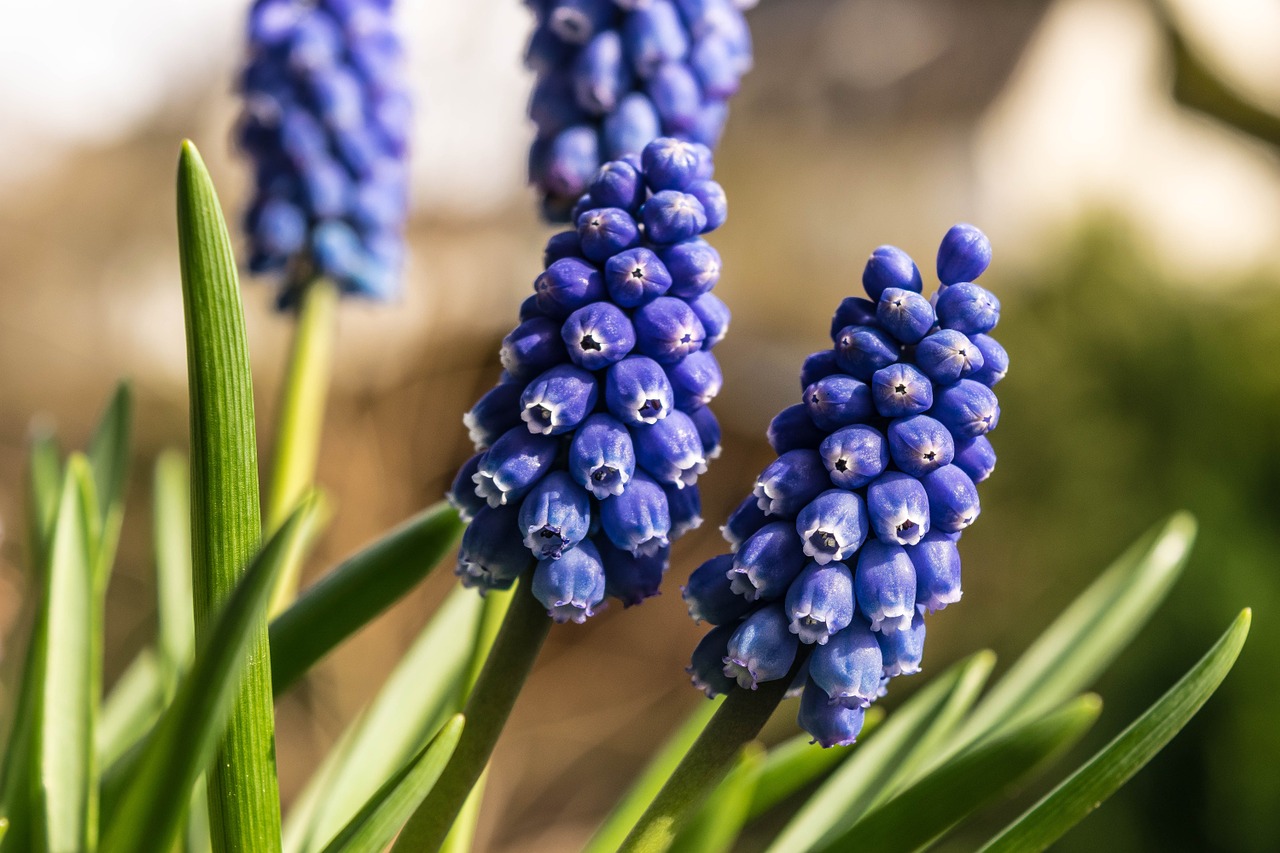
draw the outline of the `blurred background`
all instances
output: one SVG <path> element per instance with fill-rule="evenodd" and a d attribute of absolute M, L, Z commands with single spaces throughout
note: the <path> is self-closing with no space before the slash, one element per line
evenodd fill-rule
<path fill-rule="evenodd" d="M 626 613 L 616 605 L 586 625 L 557 627 L 499 748 L 481 828 L 480 850 L 563 851 L 582 842 L 656 744 L 701 700 L 681 671 L 701 631 L 687 620 L 676 586 L 699 561 L 723 549 L 716 527 L 771 456 L 762 434 L 771 414 L 797 399 L 799 360 L 823 346 L 830 313 L 841 296 L 857 293 L 865 255 L 886 241 L 912 252 L 929 278 L 938 239 L 957 220 L 980 224 L 996 247 L 988 284 L 1005 303 L 999 334 L 1014 362 L 1001 394 L 1000 469 L 983 491 L 984 519 L 964 540 L 965 602 L 931 619 L 924 678 L 985 645 L 1006 664 L 1133 538 L 1175 509 L 1190 508 L 1202 525 L 1192 564 L 1162 610 L 1100 684 L 1104 717 L 1077 759 L 1106 741 L 1190 666 L 1243 605 L 1255 607 L 1255 629 L 1236 670 L 1186 731 L 1134 781 L 1055 849 L 1249 851 L 1280 850 L 1280 454 L 1280 50 L 1280 6 L 1272 0 L 1169 0 L 1167 18 L 1139 0 L 768 0 L 750 12 L 758 60 L 733 108 L 716 175 L 730 192 L 732 217 L 714 239 L 726 268 L 719 291 L 736 315 L 720 354 L 728 382 L 715 408 L 726 429 L 725 454 L 703 479 L 706 524 L 678 544 L 666 594 Z M 125 538 L 109 598 L 109 680 L 153 635 L 148 482 L 155 455 L 187 444 L 185 350 L 171 194 L 178 141 L 188 135 L 202 147 L 232 218 L 244 203 L 248 174 L 229 146 L 245 3 L 234 0 L 12 3 L 0 32 L 0 524 L 0 629 L 13 626 L 26 592 L 20 568 L 24 445 L 33 417 L 55 424 L 66 446 L 81 446 L 118 376 L 134 381 L 138 430 Z M 459 416 L 498 373 L 496 350 L 539 268 L 545 237 L 522 172 L 531 129 L 522 116 L 531 78 L 518 64 L 531 19 L 516 0 L 401 1 L 418 105 L 411 254 L 400 305 L 346 304 L 319 476 L 338 508 L 309 576 L 441 495 L 470 446 Z M 342 648 L 279 704 L 279 760 L 286 807 L 320 756 L 373 693 L 453 582 L 445 570 Z M 244 280 L 260 420 L 270 424 L 290 323 L 273 312 L 270 284 Z M 889 708 L 917 686 L 903 681 Z"/>

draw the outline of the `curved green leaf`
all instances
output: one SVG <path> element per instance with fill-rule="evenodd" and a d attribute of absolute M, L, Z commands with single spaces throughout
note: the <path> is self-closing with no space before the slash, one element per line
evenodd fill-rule
<path fill-rule="evenodd" d="M 117 680 L 103 705 L 96 734 L 96 745 L 100 766 L 109 767 L 149 731 L 163 710 L 161 683 L 161 666 L 154 651 L 148 648 L 138 654 Z"/>
<path fill-rule="evenodd" d="M 315 506 L 310 501 L 298 509 L 253 560 L 205 636 L 190 671 L 182 681 L 173 700 L 137 757 L 119 802 L 106 817 L 102 848 L 105 853 L 167 853 L 176 836 L 196 779 L 212 759 L 240 685 L 240 674 L 246 665 L 275 578 L 299 539 Z M 246 849 L 264 849 L 256 844 Z"/>
<path fill-rule="evenodd" d="M 271 668 L 274 693 L 280 695 L 328 652 L 375 618 L 431 573 L 455 542 L 464 527 L 455 510 L 442 502 L 418 514 L 339 565 L 301 594 L 293 604 L 270 623 Z"/>
<path fill-rule="evenodd" d="M 1194 667 L 1153 705 L 1100 752 L 999 834 L 982 849 L 991 853 L 1019 853 L 1044 850 L 1115 792 L 1160 751 L 1189 721 L 1215 691 L 1232 667 L 1247 637 L 1252 613 L 1246 608 L 1236 619 L 1226 632 Z"/>
<path fill-rule="evenodd" d="M 114 558 L 124 511 L 124 501 L 128 472 L 132 415 L 132 396 L 128 383 L 121 382 L 100 419 L 89 444 L 88 453 L 96 493 L 98 497 L 102 541 L 98 557 L 109 570 Z"/>
<path fill-rule="evenodd" d="M 1094 695 L 1084 695 L 1039 720 L 1024 723 L 957 756 L 887 802 L 869 812 L 841 834 L 814 847 L 815 853 L 871 849 L 879 853 L 909 853 L 932 841 L 963 818 L 1007 794 L 1070 748 L 1093 724 L 1101 710 L 1101 701 Z"/>
<path fill-rule="evenodd" d="M 171 698 L 180 678 L 189 669 L 195 648 L 192 579 L 190 468 L 186 458 L 176 451 L 166 451 L 157 458 L 153 476 L 153 549 L 156 573 L 157 613 L 157 643 L 164 696 Z"/>
<path fill-rule="evenodd" d="M 991 651 L 981 651 L 957 663 L 922 688 L 891 715 L 827 780 L 802 806 L 769 848 L 769 853 L 802 853 L 839 835 L 855 823 L 896 784 L 904 780 L 904 772 L 926 758 L 920 749 L 940 734 L 952 729 L 972 704 L 994 665 L 995 657 Z"/>
<path fill-rule="evenodd" d="M 414 758 L 383 785 L 338 835 L 324 848 L 323 853 L 379 853 L 385 849 L 428 793 L 457 747 L 465 722 L 462 714 L 455 714 Z"/>
<path fill-rule="evenodd" d="M 698 813 L 677 835 L 670 849 L 674 853 L 717 853 L 731 849 L 747 821 L 755 788 L 759 781 L 765 760 L 765 749 L 758 743 L 749 743 L 743 749 L 737 763 L 703 804 Z"/>

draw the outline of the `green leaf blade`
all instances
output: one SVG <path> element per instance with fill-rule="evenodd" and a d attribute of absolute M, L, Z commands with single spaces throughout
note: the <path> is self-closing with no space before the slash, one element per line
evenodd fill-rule
<path fill-rule="evenodd" d="M 384 611 L 432 572 L 460 536 L 463 526 L 455 510 L 442 502 L 424 511 L 339 565 L 306 591 L 289 608 L 270 623 L 273 688 L 277 695 L 285 691 L 322 657 Z"/>
<path fill-rule="evenodd" d="M 92 476 L 99 502 L 100 524 L 103 532 L 100 559 L 108 569 L 113 562 L 124 513 L 124 502 L 128 473 L 132 416 L 132 394 L 128 384 L 121 382 L 101 417 L 89 444 L 88 456 L 92 470 Z"/>
<path fill-rule="evenodd" d="M 156 573 L 157 609 L 157 648 L 165 695 L 171 697 L 179 679 L 190 666 L 195 647 L 192 578 L 190 468 L 186 458 L 176 451 L 166 451 L 158 457 L 154 470 L 153 549 Z"/>
<path fill-rule="evenodd" d="M 1153 705 L 1088 762 L 1011 824 L 982 849 L 991 853 L 1015 853 L 1044 850 L 1097 807 L 1141 769 L 1184 727 L 1216 690 L 1233 666 L 1247 638 L 1252 612 L 1245 609 L 1199 662 Z"/>
<path fill-rule="evenodd" d="M 827 853 L 863 849 L 886 853 L 915 851 L 940 836 L 962 819 L 1006 794 L 1071 748 L 1097 720 L 1102 702 L 1094 695 L 1084 695 L 1040 719 L 1024 723 L 957 756 L 877 808 L 871 810 L 845 832 L 814 847 L 815 853 Z"/>
<path fill-rule="evenodd" d="M 252 380 L 238 277 L 227 229 L 211 178 L 194 145 L 183 143 L 178 170 L 178 225 L 186 335 L 191 424 L 193 576 L 195 630 L 198 642 L 210 636 L 217 616 L 261 543 L 261 523 Z M 279 791 L 274 765 L 274 724 L 266 615 L 254 631 L 239 693 L 233 704 L 216 764 L 209 776 L 210 815 L 215 850 L 275 849 L 280 839 Z"/>
<path fill-rule="evenodd" d="M 323 853 L 378 853 L 387 847 L 430 791 L 456 748 L 464 728 L 465 718 L 457 713 L 448 721 L 420 753 L 383 785 L 344 829 L 324 848 Z"/>
<path fill-rule="evenodd" d="M 166 853 L 176 836 L 196 779 L 212 758 L 226 720 L 237 698 L 241 673 L 248 663 L 275 579 L 303 531 L 314 504 L 301 506 L 250 564 L 205 637 L 191 669 L 135 762 L 119 804 L 108 813 L 102 848 L 105 853 Z M 257 844 L 244 849 L 264 849 Z"/>

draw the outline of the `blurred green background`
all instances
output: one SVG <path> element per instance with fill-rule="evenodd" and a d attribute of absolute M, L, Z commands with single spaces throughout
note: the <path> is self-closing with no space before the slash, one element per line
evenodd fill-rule
<path fill-rule="evenodd" d="M 1185 48 L 1253 113 L 1192 79 L 1151 4 L 1134 0 L 767 0 L 751 13 L 758 63 L 737 100 L 718 164 L 733 215 L 715 240 L 726 262 L 720 293 L 735 311 L 735 326 L 721 349 L 727 387 L 715 407 L 726 428 L 726 452 L 703 479 L 706 524 L 678 545 L 667 594 L 625 614 L 616 605 L 586 626 L 557 628 L 497 753 L 480 839 L 481 850 L 562 851 L 580 843 L 661 738 L 701 700 L 680 671 L 698 636 L 675 591 L 684 574 L 722 547 L 716 528 L 770 456 L 762 432 L 773 412 L 796 399 L 799 359 L 824 345 L 828 316 L 840 297 L 856 292 L 863 259 L 884 241 L 911 250 L 928 278 L 937 241 L 953 221 L 975 221 L 992 235 L 997 258 L 985 279 L 1005 303 L 999 334 L 1014 360 L 1001 392 L 1000 467 L 983 490 L 984 518 L 964 540 L 965 601 L 931 619 L 924 678 L 983 645 L 1007 662 L 1135 536 L 1177 508 L 1193 510 L 1202 528 L 1192 562 L 1168 603 L 1101 683 L 1104 717 L 1077 760 L 1113 735 L 1193 663 L 1243 605 L 1255 608 L 1255 628 L 1234 673 L 1183 734 L 1121 793 L 1059 844 L 1058 850 L 1280 850 L 1280 623 L 1280 460 L 1280 165 L 1267 116 L 1280 113 L 1280 9 L 1265 0 L 1170 2 Z M 232 216 L 244 197 L 246 174 L 228 148 L 242 1 L 67 3 L 25 7 L 0 38 L 0 146 L 0 522 L 0 628 L 17 622 L 26 592 L 21 567 L 23 445 L 33 416 L 53 421 L 68 445 L 82 444 L 117 375 L 134 379 L 140 425 L 124 543 L 109 599 L 109 678 L 119 673 L 153 631 L 147 525 L 149 465 L 164 447 L 186 445 L 185 368 L 170 185 L 179 138 L 200 142 Z M 514 0 L 446 4 L 403 0 L 420 106 L 410 260 L 402 305 L 344 307 L 320 476 L 338 508 L 310 576 L 441 494 L 469 447 L 459 416 L 497 374 L 496 348 L 536 272 L 545 236 L 520 175 L 529 132 L 520 114 L 529 83 L 517 60 L 529 19 Z M 279 755 L 286 806 L 325 749 L 376 688 L 453 581 L 444 571 L 336 654 L 279 705 Z M 288 331 L 265 284 L 245 281 L 261 423 L 270 424 Z M 1181 68 L 1182 94 L 1218 117 L 1178 104 L 1172 85 Z M 966 850 L 982 827 L 951 845 Z"/>

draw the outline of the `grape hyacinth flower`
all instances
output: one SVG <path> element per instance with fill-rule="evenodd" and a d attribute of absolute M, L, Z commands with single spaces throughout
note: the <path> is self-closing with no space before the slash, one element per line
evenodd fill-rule
<path fill-rule="evenodd" d="M 464 585 L 481 589 L 508 589 L 521 573 L 534 566 L 531 590 L 556 621 L 585 621 L 609 595 L 629 606 L 658 593 L 672 541 L 702 522 L 697 480 L 719 448 L 720 429 L 708 405 L 721 389 L 722 375 L 711 349 L 726 331 L 728 318 L 722 302 L 700 315 L 697 303 L 708 299 L 720 273 L 720 258 L 700 235 L 713 230 L 705 216 L 688 219 L 685 209 L 645 217 L 641 212 L 665 194 L 684 195 L 682 204 L 695 211 L 712 178 L 711 153 L 704 145 L 659 137 L 635 159 L 607 163 L 595 173 L 588 195 L 593 205 L 577 218 L 577 228 L 550 238 L 545 269 L 534 281 L 534 294 L 521 308 L 521 321 L 501 344 L 502 378 L 463 418 L 477 451 L 454 480 L 448 497 L 464 518 L 483 531 L 465 535 L 456 571 Z M 701 616 L 709 620 L 739 619 L 750 603 L 737 600 L 707 600 Z M 839 528 L 831 533 L 845 547 L 866 525 Z M 814 590 L 813 608 L 826 608 L 821 590 Z M 824 471 L 815 451 L 810 451 L 812 472 Z M 830 621 L 849 620 L 836 608 Z M 790 578 L 772 580 L 784 591 Z M 583 15 L 594 5 L 577 4 Z M 793 526 L 779 525 L 794 539 Z"/>
<path fill-rule="evenodd" d="M 575 221 L 586 208 L 579 202 L 602 163 L 613 161 L 601 186 L 593 189 L 595 208 L 627 208 L 635 201 L 637 164 L 628 161 L 657 137 L 668 137 L 716 147 L 727 116 L 727 102 L 752 64 L 751 34 L 737 2 L 724 0 L 526 0 L 537 20 L 526 54 L 526 65 L 537 75 L 528 111 L 538 131 L 530 153 L 530 178 L 542 194 L 544 213 L 552 221 Z M 703 173 L 688 181 L 681 165 L 644 163 L 647 181 L 659 198 L 645 209 L 645 221 L 651 239 L 663 242 L 691 230 L 688 236 L 720 226 L 727 208 L 723 191 Z"/>
<path fill-rule="evenodd" d="M 990 244 L 978 228 L 958 224 L 945 235 L 938 254 L 939 296 L 925 299 L 921 273 L 906 252 L 887 245 L 874 250 L 862 276 L 867 298 L 850 297 L 839 305 L 831 326 L 832 348 L 810 356 L 801 368 L 802 401 L 781 411 L 769 426 L 768 439 L 778 457 L 761 472 L 752 494 L 732 513 L 722 529 L 732 552 L 712 558 L 694 571 L 683 592 L 691 617 L 715 626 L 699 646 L 689 671 L 696 686 L 710 696 L 793 676 L 793 662 L 803 661 L 796 683 L 802 690 L 799 723 L 822 747 L 851 744 L 861 728 L 865 708 L 879 696 L 890 678 L 920 671 L 925 637 L 924 616 L 961 600 L 960 537 L 980 512 L 977 487 L 995 468 L 995 455 L 987 435 L 999 421 L 999 406 L 992 388 L 1007 372 L 1008 356 L 990 334 L 999 319 L 999 300 L 974 281 L 990 264 Z"/>
<path fill-rule="evenodd" d="M 245 103 L 238 129 L 238 144 L 254 165 L 254 196 L 243 222 L 250 246 L 249 266 L 252 272 L 277 275 L 281 283 L 279 305 L 289 307 L 309 281 L 322 277 L 333 281 L 342 293 L 385 301 L 397 295 L 404 249 L 402 232 L 407 210 L 407 149 L 412 113 L 404 74 L 402 43 L 391 22 L 392 0 L 256 0 L 249 15 L 249 60 L 238 84 Z"/>

